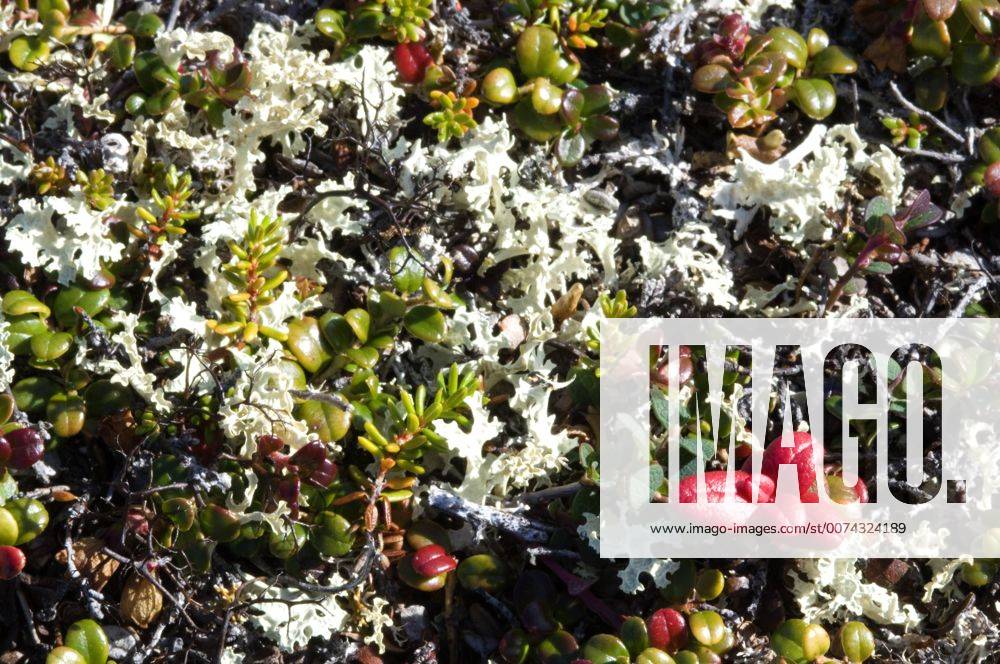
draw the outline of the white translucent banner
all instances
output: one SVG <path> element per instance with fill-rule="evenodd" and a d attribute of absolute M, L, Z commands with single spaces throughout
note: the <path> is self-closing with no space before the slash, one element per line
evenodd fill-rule
<path fill-rule="evenodd" d="M 612 558 L 695 557 L 699 558 L 840 557 L 1000 557 L 1000 511 L 993 507 L 1000 493 L 1000 332 L 993 319 L 613 319 L 601 321 L 601 556 Z M 782 379 L 794 376 L 794 406 L 808 417 L 797 425 L 813 439 L 814 502 L 803 502 L 806 489 L 797 487 L 796 465 L 782 466 L 772 482 L 760 471 L 769 417 L 774 427 L 775 403 L 783 403 L 772 374 L 777 360 Z M 671 379 L 660 387 L 668 402 L 669 423 L 655 436 L 651 422 L 651 347 L 667 346 L 665 366 L 681 367 L 680 347 L 704 347 L 693 371 L 707 377 L 709 389 L 699 388 L 711 410 L 698 413 L 708 424 L 680 426 L 681 401 L 692 394 L 680 371 L 663 371 Z M 721 411 L 736 412 L 722 388 L 726 349 L 744 348 L 739 390 L 749 425 L 734 421 L 730 435 L 705 448 L 713 455 L 685 464 L 706 470 L 697 480 L 682 478 L 681 454 L 702 453 L 701 437 L 709 428 L 714 436 Z M 865 501 L 837 501 L 829 477 L 850 488 L 864 469 Z M 659 492 L 651 489 L 651 464 L 658 454 L 666 474 Z M 845 357 L 869 358 L 876 369 L 859 376 L 858 362 L 837 364 Z M 823 432 L 832 411 L 840 431 Z M 782 444 L 793 445 L 792 422 L 788 422 Z M 720 472 L 726 475 L 724 503 L 718 495 Z M 857 429 L 871 432 L 860 440 L 852 433 Z M 788 367 L 790 356 L 802 366 Z"/>

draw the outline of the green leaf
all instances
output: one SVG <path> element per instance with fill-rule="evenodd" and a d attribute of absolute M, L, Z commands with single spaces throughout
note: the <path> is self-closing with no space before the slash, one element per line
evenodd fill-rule
<path fill-rule="evenodd" d="M 565 132 L 558 140 L 556 144 L 556 156 L 561 166 L 568 168 L 577 164 L 583 157 L 586 151 L 586 141 L 580 133 Z"/>
<path fill-rule="evenodd" d="M 83 656 L 87 664 L 105 664 L 108 658 L 110 647 L 108 639 L 101 625 L 91 619 L 83 619 L 70 626 L 65 638 L 65 645 L 74 649 Z"/>
<path fill-rule="evenodd" d="M 14 545 L 18 546 L 33 540 L 44 531 L 49 522 L 49 515 L 45 507 L 40 501 L 29 498 L 21 498 L 7 502 L 4 507 L 11 513 L 18 526 L 18 537 Z"/>
<path fill-rule="evenodd" d="M 547 79 L 539 77 L 535 79 L 530 97 L 533 109 L 540 115 L 547 116 L 557 113 L 560 109 L 562 94 L 561 90 Z"/>
<path fill-rule="evenodd" d="M 920 107 L 930 111 L 937 111 L 943 108 L 947 100 L 950 85 L 949 80 L 949 71 L 943 67 L 936 67 L 919 74 L 914 80 L 914 92 L 915 100 Z"/>
<path fill-rule="evenodd" d="M 53 431 L 57 436 L 65 438 L 73 436 L 80 432 L 83 428 L 86 415 L 86 409 L 84 400 L 75 394 L 59 393 L 54 395 L 49 401 L 46 408 L 46 418 L 53 426 Z"/>
<path fill-rule="evenodd" d="M 158 54 L 152 51 L 144 51 L 134 56 L 133 69 L 140 87 L 149 95 L 154 95 L 160 92 L 166 87 L 176 87 L 179 83 L 179 75 L 177 71 L 169 68 Z"/>
<path fill-rule="evenodd" d="M 355 336 L 361 343 L 365 343 L 368 339 L 371 320 L 370 314 L 365 309 L 356 308 L 350 310 L 344 314 L 344 319 L 353 331 Z"/>
<path fill-rule="evenodd" d="M 351 415 L 333 404 L 314 400 L 310 400 L 299 404 L 296 410 L 296 417 L 306 422 L 310 431 L 316 433 L 323 442 L 334 442 L 343 438 L 350 431 L 351 421 Z"/>
<path fill-rule="evenodd" d="M 321 317 L 319 324 L 323 337 L 335 352 L 340 352 L 354 345 L 356 338 L 355 334 L 351 326 L 342 315 L 334 312 L 328 312 Z"/>
<path fill-rule="evenodd" d="M 344 18 L 346 13 L 330 9 L 322 9 L 316 12 L 314 19 L 315 27 L 319 33 L 331 39 L 336 42 L 344 41 L 346 39 Z"/>
<path fill-rule="evenodd" d="M 804 79 L 799 78 L 792 85 L 794 103 L 809 117 L 816 120 L 823 120 L 832 113 L 836 104 L 836 93 L 832 85 L 824 79 L 808 78 Z"/>
<path fill-rule="evenodd" d="M 978 153 L 983 162 L 987 164 L 991 164 L 1000 161 L 1000 127 L 992 127 L 983 134 L 978 143 Z"/>
<path fill-rule="evenodd" d="M 210 504 L 201 509 L 199 516 L 199 522 L 202 533 L 218 542 L 227 542 L 235 540 L 240 534 L 240 518 L 229 510 L 218 505 Z"/>
<path fill-rule="evenodd" d="M 605 85 L 592 85 L 585 88 L 581 91 L 584 98 L 584 105 L 582 111 L 582 116 L 588 116 L 606 113 L 610 108 L 612 97 L 610 90 Z"/>
<path fill-rule="evenodd" d="M 808 46 L 801 34 L 794 30 L 786 27 L 774 27 L 767 34 L 773 41 L 764 48 L 768 51 L 778 52 L 784 55 L 788 64 L 801 71 L 805 69 L 808 59 Z"/>
<path fill-rule="evenodd" d="M 584 122 L 583 127 L 583 133 L 585 137 L 592 140 L 609 141 L 613 140 L 618 136 L 619 126 L 618 121 L 606 115 L 598 115 L 587 118 Z"/>
<path fill-rule="evenodd" d="M 79 307 L 90 317 L 95 317 L 104 310 L 110 299 L 110 293 L 109 289 L 93 290 L 86 290 L 77 286 L 70 286 L 59 291 L 53 303 L 53 307 L 56 320 L 60 327 L 69 328 L 76 324 L 77 315 L 73 307 Z"/>
<path fill-rule="evenodd" d="M 73 337 L 70 333 L 46 331 L 31 338 L 30 345 L 32 354 L 38 359 L 44 361 L 52 361 L 62 356 L 70 349 L 73 344 Z"/>
<path fill-rule="evenodd" d="M 867 265 L 865 269 L 868 273 L 879 274 L 891 274 L 893 270 L 892 264 L 882 261 L 873 261 Z"/>
<path fill-rule="evenodd" d="M 8 56 L 12 64 L 19 69 L 29 72 L 34 71 L 46 61 L 50 54 L 50 47 L 47 39 L 42 36 L 23 36 L 14 39 L 10 44 L 8 50 Z"/>
<path fill-rule="evenodd" d="M 426 305 L 417 305 L 409 310 L 404 317 L 403 322 L 404 326 L 410 334 L 424 341 L 431 343 L 438 343 L 445 337 L 446 323 L 444 316 L 437 308 Z"/>
<path fill-rule="evenodd" d="M 505 67 L 498 67 L 489 72 L 483 81 L 482 89 L 484 98 L 491 103 L 499 105 L 506 105 L 514 102 L 519 94 L 516 80 L 512 72 Z"/>
<path fill-rule="evenodd" d="M 378 362 L 379 354 L 375 348 L 368 346 L 364 346 L 359 348 L 350 348 L 344 351 L 344 355 L 352 362 L 363 368 L 368 369 L 372 367 Z"/>
<path fill-rule="evenodd" d="M 650 465 L 650 477 L 649 479 L 650 495 L 663 490 L 666 479 L 666 475 L 663 466 L 653 461 Z"/>
<path fill-rule="evenodd" d="M 838 46 L 829 46 L 817 54 L 810 62 L 810 71 L 813 76 L 824 76 L 834 74 L 850 74 L 857 71 L 857 61 L 843 49 Z"/>
<path fill-rule="evenodd" d="M 943 22 L 934 21 L 923 18 L 916 21 L 913 27 L 911 39 L 911 46 L 916 53 L 934 58 L 938 60 L 944 60 L 950 55 L 952 42 L 947 25 Z"/>
<path fill-rule="evenodd" d="M 549 77 L 559 69 L 559 63 L 561 52 L 558 35 L 551 29 L 546 26 L 534 25 L 525 29 L 519 38 L 516 47 L 516 56 L 521 73 L 527 78 L 544 77 Z"/>
<path fill-rule="evenodd" d="M 46 659 L 46 664 L 89 664 L 83 656 L 74 649 L 66 646 L 60 646 L 53 649 L 48 655 Z"/>
<path fill-rule="evenodd" d="M 137 37 L 149 39 L 155 36 L 164 26 L 163 22 L 155 13 L 146 13 L 139 16 L 130 29 Z"/>
<path fill-rule="evenodd" d="M 563 130 L 563 124 L 558 114 L 543 116 L 534 111 L 530 98 L 524 98 L 514 107 L 513 118 L 515 123 L 522 132 L 534 141 L 545 142 L 559 136 Z"/>
<path fill-rule="evenodd" d="M 679 442 L 679 460 L 681 465 L 679 477 L 683 478 L 694 474 L 708 462 L 716 453 L 715 443 L 710 436 L 703 435 L 700 443 L 701 447 L 702 459 L 701 464 L 698 463 L 697 452 L 699 444 L 698 438 L 688 437 L 681 438 Z"/>
<path fill-rule="evenodd" d="M 731 80 L 729 70 L 725 67 L 719 64 L 707 64 L 698 68 L 694 73 L 692 80 L 693 87 L 700 92 L 713 94 L 724 90 Z"/>
<path fill-rule="evenodd" d="M 88 385 L 84 393 L 87 411 L 94 417 L 103 417 L 120 411 L 128 407 L 131 402 L 131 393 L 128 387 L 114 383 L 107 379 L 99 379 Z M 291 364 L 289 361 L 282 364 Z"/>
<path fill-rule="evenodd" d="M 30 343 L 32 337 L 49 332 L 45 321 L 32 314 L 9 320 L 8 333 L 6 344 L 9 350 L 16 355 L 28 355 L 31 351 Z"/>
<path fill-rule="evenodd" d="M 322 369 L 331 358 L 325 347 L 320 334 L 318 322 L 313 317 L 304 317 L 299 320 L 292 320 L 287 324 L 288 334 L 286 345 L 304 369 L 311 373 L 316 373 Z"/>
<path fill-rule="evenodd" d="M 396 246 L 390 250 L 388 258 L 389 270 L 395 287 L 404 294 L 410 294 L 415 292 L 420 288 L 424 275 L 424 271 L 418 260 L 404 246 Z"/>
<path fill-rule="evenodd" d="M 136 45 L 135 38 L 130 35 L 120 35 L 111 42 L 106 50 L 110 63 L 117 69 L 124 70 L 130 67 L 133 62 L 136 50 Z"/>
<path fill-rule="evenodd" d="M 659 424 L 665 428 L 669 428 L 669 401 L 666 394 L 661 390 L 657 389 L 653 389 L 650 396 L 651 400 L 651 412 Z"/>
<path fill-rule="evenodd" d="M 992 48 L 987 44 L 974 41 L 960 43 L 953 48 L 952 65 L 952 72 L 958 82 L 971 86 L 978 86 L 987 84 L 1000 75 L 1000 58 L 993 54 Z"/>
<path fill-rule="evenodd" d="M 51 313 L 49 307 L 44 304 L 31 293 L 24 290 L 12 290 L 5 294 L 2 301 L 2 307 L 3 313 L 9 316 L 20 316 L 30 314 L 36 314 L 42 318 L 47 318 Z"/>
<path fill-rule="evenodd" d="M 10 500 L 16 496 L 18 492 L 18 487 L 16 482 L 10 472 L 5 469 L 0 476 L 0 506 L 4 505 Z M 16 541 L 16 534 L 11 542 Z"/>
<path fill-rule="evenodd" d="M 21 380 L 14 384 L 11 389 L 18 408 L 30 415 L 40 415 L 53 395 L 60 391 L 60 386 L 53 380 L 45 376 L 32 376 Z"/>
<path fill-rule="evenodd" d="M 586 642 L 581 651 L 582 657 L 594 664 L 616 664 L 630 661 L 629 651 L 625 645 L 618 637 L 608 634 L 598 634 L 593 636 Z"/>

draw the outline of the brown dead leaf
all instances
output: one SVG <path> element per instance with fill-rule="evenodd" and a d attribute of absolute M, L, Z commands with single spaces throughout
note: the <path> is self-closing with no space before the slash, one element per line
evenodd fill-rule
<path fill-rule="evenodd" d="M 153 583 L 137 573 L 131 576 L 123 589 L 120 602 L 120 614 L 125 619 L 144 629 L 149 627 L 156 619 L 162 610 L 163 604 L 163 595 Z"/>
<path fill-rule="evenodd" d="M 564 321 L 573 316 L 577 309 L 584 290 L 583 285 L 577 282 L 551 306 L 551 311 L 557 328 Z"/>
<path fill-rule="evenodd" d="M 103 553 L 103 543 L 100 539 L 92 537 L 78 539 L 73 542 L 73 561 L 78 571 L 86 577 L 95 590 L 101 591 L 118 569 L 119 562 Z M 55 556 L 58 561 L 63 564 L 67 563 L 68 557 L 65 549 L 60 549 Z"/>
<path fill-rule="evenodd" d="M 727 137 L 727 154 L 731 159 L 738 156 L 738 150 L 742 149 L 757 161 L 767 164 L 777 161 L 787 150 L 783 140 L 775 146 L 769 145 L 770 141 L 766 140 L 766 137 L 756 137 L 740 134 L 729 133 Z"/>

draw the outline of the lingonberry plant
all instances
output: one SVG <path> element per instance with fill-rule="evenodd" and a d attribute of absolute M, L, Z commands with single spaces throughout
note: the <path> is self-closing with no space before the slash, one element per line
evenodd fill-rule
<path fill-rule="evenodd" d="M 733 129 L 753 128 L 759 131 L 774 121 L 782 108 L 790 102 L 808 117 L 819 121 L 828 117 L 836 107 L 836 91 L 830 79 L 831 75 L 848 74 L 857 71 L 857 63 L 843 48 L 830 44 L 829 36 L 822 29 L 813 28 L 806 37 L 788 27 L 776 27 L 763 34 L 753 34 L 741 15 L 731 14 L 722 21 L 718 33 L 698 44 L 687 56 L 694 63 L 693 86 L 700 92 L 713 95 L 714 104 L 724 113 Z"/>
<path fill-rule="evenodd" d="M 932 203 L 929 192 L 923 189 L 911 204 L 901 211 L 894 210 L 886 198 L 876 197 L 869 202 L 864 213 L 864 221 L 860 238 L 846 238 L 846 251 L 853 251 L 853 262 L 832 288 L 828 300 L 828 306 L 834 305 L 851 282 L 862 271 L 874 274 L 887 274 L 892 272 L 893 265 L 905 259 L 907 246 L 910 240 L 908 234 L 934 224 L 943 218 L 944 212 Z"/>
<path fill-rule="evenodd" d="M 1000 55 L 996 54 L 995 41 L 999 19 L 996 4 L 990 0 L 931 0 L 878 2 L 858 0 L 854 7 L 856 22 L 875 37 L 864 53 L 881 69 L 889 69 L 902 75 L 912 63 L 915 74 L 913 80 L 917 103 L 929 110 L 940 110 L 947 102 L 953 83 L 974 87 L 988 85 L 1000 75 Z"/>

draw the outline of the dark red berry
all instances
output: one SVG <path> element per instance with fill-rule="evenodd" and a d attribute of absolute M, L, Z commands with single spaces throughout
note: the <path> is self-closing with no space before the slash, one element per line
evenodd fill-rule
<path fill-rule="evenodd" d="M 12 453 L 12 449 L 9 441 L 4 437 L 0 435 L 0 467 L 5 467 L 9 462 Z"/>
<path fill-rule="evenodd" d="M 312 441 L 301 448 L 292 455 L 290 462 L 299 469 L 299 474 L 315 485 L 327 488 L 336 476 L 338 471 L 337 466 L 328 458 L 328 450 L 322 442 Z"/>
<path fill-rule="evenodd" d="M 260 455 L 264 457 L 269 457 L 273 454 L 280 451 L 284 447 L 285 443 L 279 436 L 268 434 L 257 437 L 257 450 Z"/>
<path fill-rule="evenodd" d="M 673 609 L 665 608 L 657 611 L 647 619 L 647 624 L 650 646 L 660 649 L 669 653 L 674 653 L 686 646 L 688 639 L 687 627 L 683 615 Z"/>
<path fill-rule="evenodd" d="M 23 552 L 15 546 L 0 546 L 0 578 L 5 580 L 14 578 L 23 570 L 26 561 Z"/>
<path fill-rule="evenodd" d="M 423 44 L 418 42 L 409 42 L 396 45 L 394 53 L 394 60 L 401 77 L 405 83 L 420 83 L 424 78 L 427 68 L 433 61 Z"/>
<path fill-rule="evenodd" d="M 9 432 L 5 437 L 10 446 L 9 466 L 16 469 L 27 469 L 41 459 L 44 453 L 44 440 L 39 432 L 35 429 L 26 427 Z"/>
<path fill-rule="evenodd" d="M 422 577 L 434 577 L 453 570 L 457 567 L 457 560 L 448 554 L 441 545 L 431 544 L 421 548 L 414 553 L 411 558 L 411 565 L 414 571 Z"/>
<path fill-rule="evenodd" d="M 986 170 L 984 176 L 984 184 L 986 188 L 993 196 L 1000 197 L 1000 160 L 990 165 Z"/>
<path fill-rule="evenodd" d="M 297 516 L 299 509 L 299 500 L 301 484 L 300 479 L 296 476 L 292 476 L 281 479 L 277 483 L 277 493 L 279 498 L 287 502 L 292 512 L 293 516 Z"/>
<path fill-rule="evenodd" d="M 325 459 L 308 474 L 307 480 L 312 484 L 322 488 L 328 488 L 338 474 L 338 468 L 330 459 Z"/>
<path fill-rule="evenodd" d="M 704 476 L 707 503 L 727 503 L 726 490 L 727 471 L 705 471 Z M 750 503 L 752 499 L 752 489 L 753 483 L 751 473 L 743 471 L 734 471 L 734 483 L 735 495 L 731 502 L 740 503 Z M 679 502 L 684 503 L 697 503 L 697 473 L 681 479 L 678 486 Z M 762 473 L 758 479 L 758 488 L 757 503 L 768 503 L 773 502 L 775 493 L 775 483 L 771 478 Z"/>

